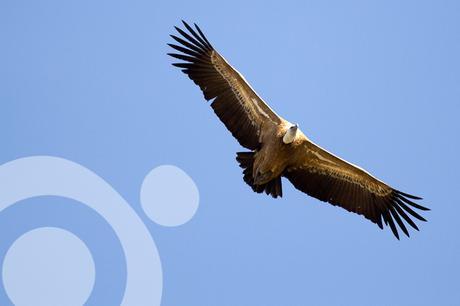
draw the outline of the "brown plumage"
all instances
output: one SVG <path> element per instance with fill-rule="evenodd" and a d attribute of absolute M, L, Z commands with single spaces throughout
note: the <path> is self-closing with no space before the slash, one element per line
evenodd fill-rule
<path fill-rule="evenodd" d="M 282 195 L 281 177 L 285 177 L 299 190 L 313 197 L 361 215 L 383 228 L 383 223 L 391 228 L 394 235 L 399 239 L 397 226 L 409 237 L 409 233 L 403 220 L 417 231 L 419 229 L 410 217 L 423 221 L 427 221 L 412 209 L 430 210 L 414 202 L 420 198 L 397 190 L 377 179 L 364 170 L 333 155 L 312 142 L 294 125 L 276 114 L 255 92 L 240 73 L 231 66 L 227 62 L 212 46 L 195 23 L 195 29 L 183 21 L 187 31 L 175 27 L 182 37 L 170 35 L 179 45 L 167 44 L 180 53 L 168 53 L 173 57 L 184 61 L 172 64 L 180 69 L 200 87 L 206 100 L 213 100 L 211 106 L 216 114 L 242 146 L 248 148 L 251 152 L 237 152 L 237 160 L 243 169 L 243 179 L 256 192 L 269 194 L 275 198 Z"/>

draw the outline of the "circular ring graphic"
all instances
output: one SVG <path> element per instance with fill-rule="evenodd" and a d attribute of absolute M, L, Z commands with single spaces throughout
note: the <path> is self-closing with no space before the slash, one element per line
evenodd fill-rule
<path fill-rule="evenodd" d="M 125 254 L 127 273 L 125 291 L 121 305 L 160 305 L 162 290 L 162 271 L 160 258 L 155 243 L 146 227 L 132 208 L 106 181 L 90 170 L 74 162 L 61 158 L 49 156 L 33 156 L 19 159 L 0 165 L 0 212 L 19 201 L 38 196 L 57 196 L 64 197 L 81 202 L 101 215 L 111 226 L 119 239 Z"/>
<path fill-rule="evenodd" d="M 34 230 L 46 227 L 58 228 L 69 232 L 77 236 L 88 248 L 95 265 L 96 278 L 90 297 L 86 300 L 85 305 L 120 305 L 123 299 L 126 283 L 127 268 L 125 256 L 119 239 L 110 224 L 98 213 L 80 202 L 71 199 L 58 196 L 40 196 L 20 201 L 0 212 L 0 231 L 2 239 L 0 239 L 0 263 L 3 259 L 1 280 L 4 286 L 0 286 L 0 305 L 13 305 L 13 302 L 20 305 L 73 305 L 77 300 L 74 294 L 68 295 L 65 290 L 60 289 L 61 284 L 54 286 L 52 271 L 59 268 L 57 264 L 49 266 L 49 270 L 36 281 L 41 284 L 35 288 L 32 283 L 29 291 L 24 285 L 10 286 L 10 289 L 19 291 L 30 302 L 24 303 L 18 303 L 14 299 L 13 294 L 8 288 L 8 281 L 5 277 L 5 269 L 9 269 L 6 259 L 6 254 L 20 237 Z M 13 277 L 18 280 L 22 277 L 29 277 L 33 269 L 23 269 L 19 266 L 20 270 Z M 77 253 L 62 256 L 67 256 L 61 260 L 69 260 L 78 263 L 80 259 Z M 30 247 L 27 252 L 34 253 L 40 248 L 46 248 L 49 242 Z M 49 261 L 45 258 L 39 260 L 29 259 L 39 265 L 45 265 Z M 39 286 L 49 286 L 53 286 L 55 293 L 44 290 L 39 290 Z M 78 273 L 67 273 L 67 277 L 78 277 Z M 86 280 L 80 277 L 80 282 L 74 292 L 79 291 L 78 287 Z M 58 298 L 67 302 L 54 303 Z M 81 265 L 78 269 L 85 269 Z"/>

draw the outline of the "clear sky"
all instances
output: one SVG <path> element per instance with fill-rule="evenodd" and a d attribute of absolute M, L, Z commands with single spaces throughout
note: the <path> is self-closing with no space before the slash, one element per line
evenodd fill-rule
<path fill-rule="evenodd" d="M 78 162 L 104 178 L 127 200 L 146 223 L 159 249 L 164 275 L 162 305 L 459 305 L 460 301 L 459 166 L 458 159 L 460 123 L 460 1 L 454 1 L 200 1 L 0 1 L 0 164 L 20 157 L 32 155 L 55 155 Z M 198 23 L 216 49 L 241 72 L 261 96 L 283 117 L 299 124 L 304 133 L 323 147 L 371 172 L 395 188 L 424 197 L 423 204 L 433 210 L 424 214 L 429 223 L 419 223 L 421 232 L 411 231 L 411 238 L 395 239 L 388 227 L 383 231 L 367 220 L 304 195 L 283 180 L 284 198 L 275 200 L 252 192 L 243 180 L 234 154 L 243 150 L 216 117 L 196 86 L 169 63 L 173 61 L 166 56 L 170 34 L 181 19 Z M 151 222 L 142 211 L 139 199 L 140 184 L 150 169 L 163 164 L 177 165 L 192 177 L 200 191 L 200 206 L 193 219 L 182 227 L 168 228 Z M 118 248 L 107 228 L 95 225 L 91 238 L 105 241 L 108 234 L 113 248 Z M 109 269 L 113 265 L 116 277 L 123 278 L 119 249 L 116 257 L 105 260 Z M 85 212 L 74 212 L 76 228 L 87 228 L 90 217 L 77 220 Z M 24 218 L 46 218 L 50 210 L 44 209 Z M 100 296 L 107 295 L 107 305 L 116 305 L 116 299 L 101 291 Z M 47 208 L 54 200 L 42 204 Z"/>

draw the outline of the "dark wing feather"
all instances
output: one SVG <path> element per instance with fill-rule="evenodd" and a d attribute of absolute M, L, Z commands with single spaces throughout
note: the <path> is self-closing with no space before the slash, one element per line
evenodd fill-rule
<path fill-rule="evenodd" d="M 283 121 L 255 92 L 240 73 L 230 66 L 226 61 L 212 46 L 196 24 L 194 30 L 188 23 L 183 22 L 188 32 L 177 27 L 175 28 L 183 38 L 171 34 L 171 37 L 181 45 L 167 44 L 180 53 L 169 53 L 169 55 L 184 62 L 172 64 L 180 69 L 200 87 L 206 100 L 214 100 L 211 105 L 214 111 L 227 128 L 242 146 L 254 150 L 260 146 L 259 140 L 262 127 L 267 124 L 279 124 Z"/>
<path fill-rule="evenodd" d="M 408 199 L 420 200 L 420 198 L 394 189 L 372 176 L 366 171 L 335 156 L 305 138 L 299 149 L 303 151 L 302 156 L 295 164 L 285 170 L 284 175 L 299 190 L 322 201 L 327 202 L 363 216 L 383 228 L 382 219 L 386 225 L 390 227 L 394 235 L 399 239 L 398 227 L 409 237 L 409 233 L 403 221 L 418 231 L 418 228 L 410 217 L 411 216 L 422 221 L 427 221 L 410 207 L 422 210 L 430 210 L 425 207 L 415 203 Z"/>

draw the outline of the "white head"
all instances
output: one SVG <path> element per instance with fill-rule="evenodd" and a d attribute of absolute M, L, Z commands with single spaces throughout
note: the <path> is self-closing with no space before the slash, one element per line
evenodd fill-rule
<path fill-rule="evenodd" d="M 283 137 L 283 143 L 288 144 L 289 144 L 293 142 L 296 136 L 298 129 L 298 125 L 297 123 L 295 124 L 289 128 L 287 130 L 284 136 Z"/>

